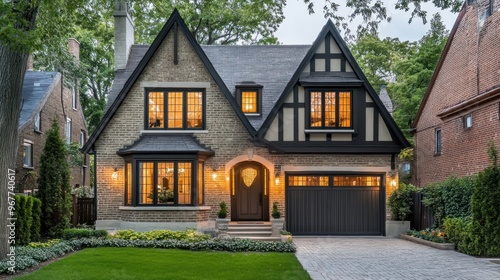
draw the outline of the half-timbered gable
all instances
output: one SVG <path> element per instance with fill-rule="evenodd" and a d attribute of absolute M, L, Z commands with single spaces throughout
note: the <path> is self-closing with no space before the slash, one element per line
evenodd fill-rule
<path fill-rule="evenodd" d="M 281 152 L 302 153 L 306 152 L 319 153 L 397 153 L 402 145 L 407 145 L 406 141 L 362 72 L 330 20 L 324 28 L 294 74 L 277 103 L 259 131 L 260 138 L 275 152 Z"/>

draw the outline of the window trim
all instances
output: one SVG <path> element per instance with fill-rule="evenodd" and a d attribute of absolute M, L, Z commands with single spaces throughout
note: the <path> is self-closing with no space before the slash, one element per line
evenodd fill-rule
<path fill-rule="evenodd" d="M 145 88 L 144 101 L 144 129 L 151 131 L 162 131 L 180 130 L 183 132 L 192 130 L 195 131 L 206 130 L 206 88 Z M 167 128 L 168 114 L 168 92 L 183 92 L 183 102 L 182 106 L 183 118 L 183 128 Z M 197 128 L 191 127 L 187 127 L 187 92 L 202 92 L 202 121 L 203 123 L 201 127 Z M 164 110 L 163 114 L 164 120 L 164 128 L 157 128 L 149 127 L 149 92 L 163 92 L 164 103 Z"/>
<path fill-rule="evenodd" d="M 80 147 L 83 147 L 84 143 L 85 145 L 86 134 L 84 130 L 81 130 L 80 133 Z"/>
<path fill-rule="evenodd" d="M 76 85 L 72 85 L 71 90 L 71 99 L 72 109 L 76 111 L 77 109 L 77 100 Z"/>
<path fill-rule="evenodd" d="M 466 130 L 471 129 L 473 126 L 473 122 L 472 113 L 470 113 L 466 115 L 463 118 L 463 125 Z M 468 120 L 470 120 L 470 124 L 469 126 Z"/>
<path fill-rule="evenodd" d="M 442 151 L 442 129 L 440 128 L 436 128 L 434 134 L 434 155 L 441 155 Z"/>
<path fill-rule="evenodd" d="M 72 126 L 72 122 L 71 118 L 67 117 L 66 119 L 65 134 L 65 138 L 66 144 L 70 144 L 71 142 Z M 69 129 L 68 127 L 69 124 Z"/>
<path fill-rule="evenodd" d="M 357 188 L 379 188 L 382 190 L 385 186 L 387 178 L 386 173 L 376 172 L 370 172 L 334 171 L 286 171 L 285 174 L 285 184 L 286 188 L 294 188 L 321 189 L 330 188 L 328 189 L 350 188 L 348 189 Z M 337 176 L 341 176 L 380 177 L 379 186 L 366 186 L 364 185 L 354 186 L 334 185 L 334 177 L 339 177 Z M 328 186 L 290 186 L 289 176 L 315 176 L 319 177 L 326 176 L 328 177 Z"/>
<path fill-rule="evenodd" d="M 258 84 L 244 84 L 242 85 L 237 85 L 235 86 L 236 90 L 236 99 L 237 103 L 245 116 L 250 117 L 260 117 L 262 114 L 262 94 L 263 86 Z M 256 112 L 247 113 L 243 112 L 242 107 L 242 93 L 248 91 L 255 91 L 256 93 L 256 103 L 257 108 Z"/>
<path fill-rule="evenodd" d="M 41 115 L 41 111 L 39 112 L 35 115 L 34 124 L 34 131 L 38 133 L 39 133 L 43 132 L 41 131 L 42 127 Z M 37 124 L 38 122 L 38 126 Z"/>
<path fill-rule="evenodd" d="M 30 154 L 29 165 L 25 164 L 25 160 L 26 156 L 24 154 L 23 157 L 23 168 L 32 169 L 34 168 L 33 159 L 33 142 L 29 140 L 25 139 L 23 141 L 23 153 L 24 151 L 24 147 L 29 147 L 30 149 Z"/>
<path fill-rule="evenodd" d="M 355 89 L 339 88 L 309 87 L 311 88 L 305 88 L 305 100 L 304 98 L 305 106 L 305 130 L 311 132 L 316 132 L 323 131 L 328 132 L 333 132 L 338 130 L 344 132 L 349 133 L 354 131 L 354 109 L 353 105 L 354 95 Z M 335 92 L 335 117 L 337 121 L 339 118 L 339 98 L 340 98 L 338 93 L 343 92 L 350 92 L 350 127 L 340 127 L 337 122 L 335 127 L 324 126 L 324 116 L 325 118 L 324 109 L 324 93 L 328 91 L 329 92 Z M 311 127 L 311 92 L 322 92 L 322 127 Z"/>

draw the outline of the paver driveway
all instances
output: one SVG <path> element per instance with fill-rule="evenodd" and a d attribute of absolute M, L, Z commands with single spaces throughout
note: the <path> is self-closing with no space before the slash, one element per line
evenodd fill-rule
<path fill-rule="evenodd" d="M 400 239 L 383 237 L 294 237 L 294 242 L 297 247 L 296 257 L 314 280 L 319 279 L 467 279 L 496 280 L 500 279 L 500 265 L 494 263 L 487 259 L 476 258 L 450 250 L 440 250 Z"/>

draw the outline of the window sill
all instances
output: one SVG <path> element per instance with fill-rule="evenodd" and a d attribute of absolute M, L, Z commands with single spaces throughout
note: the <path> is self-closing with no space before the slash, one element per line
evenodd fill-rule
<path fill-rule="evenodd" d="M 130 211 L 204 211 L 209 210 L 212 208 L 209 206 L 121 206 L 120 205 L 119 210 Z"/>
<path fill-rule="evenodd" d="M 42 134 L 42 131 L 40 130 L 36 130 L 35 128 L 34 132 L 40 134 Z"/>
<path fill-rule="evenodd" d="M 259 117 L 262 115 L 259 113 L 244 113 L 245 116 L 250 117 Z"/>
<path fill-rule="evenodd" d="M 78 109 L 76 108 L 72 108 L 73 111 L 78 111 Z"/>
<path fill-rule="evenodd" d="M 23 165 L 23 168 L 26 169 L 34 170 L 34 167 L 32 166 Z"/>
<path fill-rule="evenodd" d="M 437 153 L 434 153 L 434 157 L 440 156 L 441 154 L 441 152 Z"/>
<path fill-rule="evenodd" d="M 305 133 L 309 134 L 322 133 L 352 133 L 350 134 L 356 133 L 355 130 L 351 129 L 304 129 Z"/>
<path fill-rule="evenodd" d="M 141 130 L 140 133 L 143 134 L 192 134 L 196 133 L 199 134 L 208 134 L 208 130 Z"/>

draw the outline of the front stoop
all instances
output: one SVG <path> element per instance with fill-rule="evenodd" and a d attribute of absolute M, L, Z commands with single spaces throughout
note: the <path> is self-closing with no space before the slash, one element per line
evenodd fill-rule
<path fill-rule="evenodd" d="M 232 238 L 240 238 L 256 240 L 267 241 L 281 241 L 281 237 L 272 237 L 272 226 L 271 222 L 231 222 L 230 221 L 227 234 Z"/>

